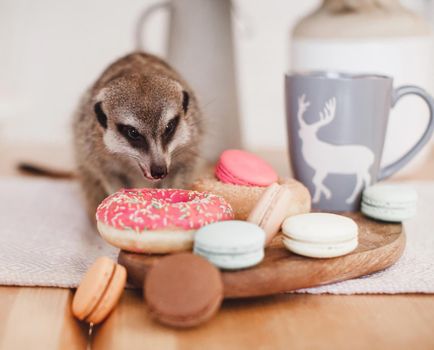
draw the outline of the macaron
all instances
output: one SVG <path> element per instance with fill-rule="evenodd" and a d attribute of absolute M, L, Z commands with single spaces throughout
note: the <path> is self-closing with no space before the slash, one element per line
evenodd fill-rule
<path fill-rule="evenodd" d="M 106 257 L 99 257 L 84 275 L 78 287 L 73 299 L 72 308 L 72 312 L 74 316 L 89 323 L 97 324 L 105 319 L 114 308 L 118 302 L 125 287 L 127 274 L 125 268 Z"/>
<path fill-rule="evenodd" d="M 261 158 L 251 153 L 240 150 L 233 149 L 225 151 L 221 154 L 215 170 L 215 174 L 218 179 L 223 182 L 237 185 L 252 186 L 260 186 L 265 187 L 278 180 L 278 175 L 270 165 Z"/>
<path fill-rule="evenodd" d="M 196 232 L 194 244 L 194 253 L 203 257 L 219 268 L 231 270 L 247 268 L 256 265 L 262 261 L 264 257 L 264 253 L 265 233 L 263 229 L 256 225 L 245 221 L 229 220 L 211 224 L 203 227 Z"/>
<path fill-rule="evenodd" d="M 166 325 L 181 328 L 193 327 L 205 322 L 217 313 L 223 299 L 223 285 L 220 272 L 206 260 L 196 255 L 189 253 L 180 253 L 161 258 L 148 271 L 144 287 L 144 295 L 151 315 L 160 322 Z"/>
<path fill-rule="evenodd" d="M 266 236 L 265 244 L 268 244 L 279 231 L 284 220 L 288 217 L 292 215 L 310 211 L 310 197 L 308 194 L 309 201 L 309 205 L 300 206 L 300 196 L 298 192 L 292 190 L 291 186 L 283 184 L 273 183 L 266 189 L 251 212 L 247 220 L 247 221 L 255 224 L 261 227 L 265 232 Z"/>
<path fill-rule="evenodd" d="M 282 231 L 284 236 L 283 241 L 284 246 L 290 251 L 300 255 L 316 258 L 330 258 L 344 255 L 349 253 L 357 247 L 358 243 L 358 227 L 355 221 L 350 218 L 340 215 L 328 213 L 310 213 L 293 216 L 284 220 L 282 227 Z"/>
<path fill-rule="evenodd" d="M 368 187 L 364 191 L 362 197 L 361 212 L 367 216 L 372 218 L 390 222 L 399 222 L 415 216 L 417 209 L 417 202 L 418 196 L 416 191 L 412 188 L 405 185 L 387 184 L 379 184 Z"/>

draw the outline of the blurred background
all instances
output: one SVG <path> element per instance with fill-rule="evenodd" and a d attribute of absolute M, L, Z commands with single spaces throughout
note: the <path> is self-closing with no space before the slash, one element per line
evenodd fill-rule
<path fill-rule="evenodd" d="M 0 0 L 0 144 L 19 145 L 48 144 L 63 150 L 68 154 L 71 140 L 70 126 L 71 116 L 81 95 L 110 62 L 137 48 L 137 32 L 142 28 L 142 45 L 148 50 L 163 57 L 167 56 L 171 19 L 167 12 L 157 11 L 138 29 L 138 21 L 143 12 L 158 1 L 148 0 L 81 0 L 69 1 L 47 0 Z M 241 146 L 251 150 L 285 151 L 287 146 L 283 92 L 283 76 L 294 64 L 291 60 L 298 60 L 296 68 L 308 68 L 317 64 L 303 58 L 307 51 L 318 49 L 298 46 L 294 54 L 294 42 L 315 39 L 315 31 L 320 33 L 322 24 L 326 39 L 340 39 L 347 32 L 358 36 L 357 24 L 347 24 L 346 29 L 333 32 L 333 22 L 325 17 L 312 27 L 310 23 L 293 33 L 295 25 L 322 5 L 322 1 L 316 0 L 295 1 L 275 0 L 235 0 L 230 6 L 230 34 L 233 41 L 233 66 L 230 60 L 228 73 L 234 77 L 234 107 L 229 112 L 210 94 L 199 92 L 204 109 L 212 114 L 219 110 L 229 118 L 239 117 L 239 132 L 234 133 Z M 415 13 L 413 29 L 423 20 L 432 28 L 434 24 L 434 0 L 402 0 L 401 4 Z M 421 84 L 432 93 L 433 70 L 424 69 L 407 77 L 409 81 L 397 82 Z M 425 40 L 422 48 L 418 45 L 414 52 L 407 52 L 414 66 L 433 65 L 430 54 L 419 54 L 427 48 Z M 397 38 L 427 35 L 431 43 L 427 29 L 420 26 L 420 31 L 399 33 L 385 31 L 378 35 Z M 360 0 L 359 4 L 380 2 L 380 18 L 389 15 L 381 6 L 395 6 L 391 0 Z M 377 10 L 369 10 L 374 16 L 374 29 L 365 21 L 366 36 L 375 38 L 375 23 L 379 24 Z M 427 116 L 414 114 L 410 119 L 420 118 L 420 127 L 414 126 L 415 138 L 426 122 Z M 189 13 L 193 17 L 201 16 L 200 6 L 196 5 Z M 394 69 L 404 71 L 411 68 L 400 62 Z M 390 151 L 387 162 L 401 155 Z M 359 42 L 349 34 L 348 42 Z M 327 1 L 331 7 L 340 1 Z M 378 64 L 394 65 L 388 60 Z M 410 124 L 402 125 L 403 129 L 408 129 Z M 348 9 L 343 9 L 341 15 L 345 15 Z M 397 49 L 396 56 L 404 54 Z M 408 138 L 409 147 L 414 140 Z"/>

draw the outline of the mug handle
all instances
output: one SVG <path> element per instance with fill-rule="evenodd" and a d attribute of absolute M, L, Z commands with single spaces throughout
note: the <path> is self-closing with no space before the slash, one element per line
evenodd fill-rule
<path fill-rule="evenodd" d="M 434 99 L 423 89 L 419 87 L 410 85 L 405 85 L 394 89 L 392 97 L 392 107 L 394 107 L 399 99 L 405 95 L 414 94 L 422 98 L 428 105 L 430 115 L 428 124 L 424 132 L 416 144 L 406 153 L 399 159 L 381 169 L 378 180 L 381 180 L 390 176 L 407 164 L 429 141 L 434 130 Z"/>
<path fill-rule="evenodd" d="M 141 51 L 151 51 L 149 47 L 147 47 L 143 44 L 146 31 L 144 31 L 145 25 L 149 18 L 154 14 L 161 10 L 165 10 L 166 11 L 171 12 L 171 1 L 162 1 L 164 2 L 157 3 L 150 6 L 143 11 L 138 20 L 136 25 L 135 38 L 135 42 L 136 50 Z M 167 45 L 166 47 L 166 54 L 167 52 Z M 168 43 L 168 40 L 165 42 Z"/>

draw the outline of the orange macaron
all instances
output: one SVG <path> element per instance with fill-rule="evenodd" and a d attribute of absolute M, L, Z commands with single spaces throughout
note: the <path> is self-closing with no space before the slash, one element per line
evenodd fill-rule
<path fill-rule="evenodd" d="M 104 320 L 114 308 L 119 300 L 124 289 L 127 275 L 126 270 L 123 266 L 116 263 L 112 260 L 106 257 L 99 257 L 89 269 L 83 277 L 75 294 L 72 305 L 72 311 L 74 316 L 89 323 L 95 324 Z"/>

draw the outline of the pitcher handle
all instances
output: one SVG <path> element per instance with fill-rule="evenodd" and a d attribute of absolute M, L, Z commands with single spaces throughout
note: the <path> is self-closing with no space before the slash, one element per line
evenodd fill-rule
<path fill-rule="evenodd" d="M 150 48 L 144 45 L 144 39 L 146 35 L 145 25 L 150 17 L 161 10 L 165 10 L 166 11 L 171 12 L 171 1 L 165 1 L 163 2 L 157 3 L 150 6 L 143 11 L 138 20 L 136 25 L 135 36 L 135 40 L 136 50 L 141 51 L 151 51 Z M 168 40 L 166 40 L 166 48 L 165 52 L 167 53 Z"/>

